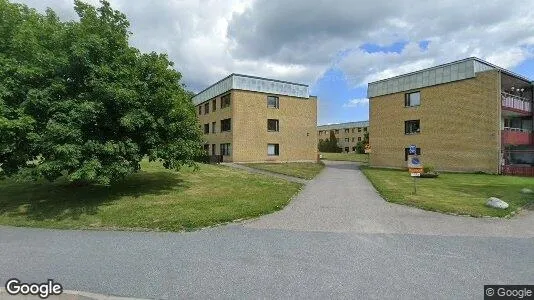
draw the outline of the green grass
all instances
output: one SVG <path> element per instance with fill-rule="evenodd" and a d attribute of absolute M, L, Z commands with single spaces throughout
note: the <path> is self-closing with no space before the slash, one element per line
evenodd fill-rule
<path fill-rule="evenodd" d="M 322 158 L 326 160 L 341 161 L 350 161 L 357 162 L 368 163 L 369 158 L 368 154 L 346 153 L 320 153 L 322 154 Z"/>
<path fill-rule="evenodd" d="M 446 173 L 440 174 L 438 178 L 417 178 L 417 194 L 413 195 L 413 178 L 409 176 L 408 171 L 370 168 L 362 168 L 363 172 L 372 183 L 380 194 L 388 201 L 417 207 L 428 210 L 474 216 L 476 217 L 487 216 L 503 217 L 518 209 L 534 201 L 534 196 L 519 193 L 522 188 L 534 189 L 534 178 L 504 176 L 480 174 L 468 174 Z M 488 197 L 497 197 L 505 201 L 510 205 L 508 209 L 503 210 L 487 207 L 485 204 Z"/>
<path fill-rule="evenodd" d="M 176 172 L 164 169 L 159 163 L 150 163 L 142 161 L 142 172 L 132 175 L 122 182 L 111 186 L 97 186 L 73 187 L 60 182 L 52 183 L 44 181 L 28 183 L 21 183 L 8 180 L 0 181 L 0 224 L 5 225 L 69 229 L 92 229 L 147 230 L 181 231 L 249 218 L 273 212 L 284 207 L 300 188 L 300 184 L 289 182 L 226 167 L 201 164 L 196 172 L 188 167 Z"/>
<path fill-rule="evenodd" d="M 258 169 L 286 175 L 306 179 L 312 179 L 324 168 L 324 164 L 320 163 L 306 162 L 296 162 L 292 163 L 263 163 L 245 164 L 246 166 Z"/>

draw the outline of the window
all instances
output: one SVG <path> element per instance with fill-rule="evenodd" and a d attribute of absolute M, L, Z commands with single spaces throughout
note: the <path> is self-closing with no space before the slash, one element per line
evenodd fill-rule
<path fill-rule="evenodd" d="M 361 141 L 362 140 L 361 137 L 358 137 L 358 141 Z"/>
<path fill-rule="evenodd" d="M 408 159 L 409 152 L 409 148 L 405 148 L 404 153 L 405 151 L 405 161 L 409 160 Z M 417 155 L 421 155 L 421 148 L 416 148 L 416 153 Z"/>
<path fill-rule="evenodd" d="M 352 133 L 355 133 L 355 129 L 353 127 L 352 129 Z"/>
<path fill-rule="evenodd" d="M 216 99 L 217 98 L 213 99 L 212 106 L 212 111 L 216 111 Z"/>
<path fill-rule="evenodd" d="M 352 151 L 355 152 L 356 151 L 356 147 L 352 147 Z"/>
<path fill-rule="evenodd" d="M 231 145 L 230 143 L 226 143 L 224 144 L 220 144 L 220 155 L 224 155 L 227 156 L 231 155 Z"/>
<path fill-rule="evenodd" d="M 268 156 L 278 156 L 279 154 L 279 144 L 268 144 L 267 147 L 267 152 Z"/>
<path fill-rule="evenodd" d="M 216 154 L 216 144 L 212 144 L 212 155 L 215 156 Z"/>
<path fill-rule="evenodd" d="M 367 132 L 368 128 L 366 127 L 364 127 L 363 130 L 365 132 Z"/>
<path fill-rule="evenodd" d="M 416 134 L 420 132 L 420 120 L 408 120 L 410 121 L 405 121 L 405 134 Z"/>
<path fill-rule="evenodd" d="M 358 132 L 361 132 L 361 127 L 358 127 Z"/>
<path fill-rule="evenodd" d="M 230 131 L 231 131 L 231 119 L 223 119 L 225 120 L 221 120 L 221 132 Z"/>
<path fill-rule="evenodd" d="M 339 134 L 339 130 L 336 129 L 335 132 L 335 134 Z"/>
<path fill-rule="evenodd" d="M 345 147 L 344 151 L 345 149 L 345 152 L 349 152 L 349 147 Z"/>
<path fill-rule="evenodd" d="M 209 102 L 207 102 L 206 104 L 205 102 L 204 109 L 204 113 L 206 114 L 210 113 L 209 112 L 210 105 L 209 107 Z"/>
<path fill-rule="evenodd" d="M 204 124 L 204 134 L 209 134 L 209 122 L 208 124 Z"/>
<path fill-rule="evenodd" d="M 347 128 L 345 128 L 344 131 L 345 133 L 349 133 L 350 130 Z"/>
<path fill-rule="evenodd" d="M 345 138 L 345 142 L 349 142 L 349 138 Z"/>
<path fill-rule="evenodd" d="M 210 145 L 208 144 L 204 144 L 204 151 L 207 153 L 209 153 L 209 149 Z"/>
<path fill-rule="evenodd" d="M 352 139 L 352 142 L 356 141 L 355 140 L 354 136 Z"/>
<path fill-rule="evenodd" d="M 267 96 L 267 107 L 270 108 L 279 108 L 279 98 L 275 96 Z"/>
<path fill-rule="evenodd" d="M 221 109 L 224 108 L 229 107 L 230 105 L 230 94 L 228 94 L 221 97 Z"/>
<path fill-rule="evenodd" d="M 267 130 L 270 131 L 279 131 L 279 120 L 273 119 L 268 119 L 267 122 Z"/>
<path fill-rule="evenodd" d="M 419 92 L 406 93 L 405 96 L 405 107 L 409 107 L 418 106 L 420 105 L 420 92 L 418 91 Z"/>
<path fill-rule="evenodd" d="M 200 104 L 198 107 L 198 114 L 201 115 L 202 113 L 202 107 Z"/>
<path fill-rule="evenodd" d="M 216 133 L 216 122 L 212 122 L 212 133 Z"/>

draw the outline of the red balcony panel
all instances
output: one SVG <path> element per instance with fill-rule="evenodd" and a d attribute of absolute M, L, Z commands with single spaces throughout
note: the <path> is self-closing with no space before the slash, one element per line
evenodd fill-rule
<path fill-rule="evenodd" d="M 502 140 L 502 144 L 507 145 L 529 145 L 534 144 L 534 136 L 531 132 L 513 131 L 506 130 L 502 130 L 501 136 Z"/>

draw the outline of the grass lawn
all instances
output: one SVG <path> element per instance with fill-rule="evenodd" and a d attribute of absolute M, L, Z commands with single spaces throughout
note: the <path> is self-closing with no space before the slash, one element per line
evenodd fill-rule
<path fill-rule="evenodd" d="M 519 208 L 534 201 L 534 196 L 519 193 L 522 188 L 529 188 L 534 190 L 534 178 L 503 176 L 479 174 L 466 174 L 446 173 L 440 174 L 438 178 L 417 178 L 417 194 L 413 195 L 413 180 L 406 171 L 369 168 L 362 168 L 363 172 L 383 197 L 391 202 L 413 206 L 427 210 L 460 214 L 478 217 L 483 216 L 493 216 L 502 217 Z M 490 196 L 501 198 L 510 205 L 508 209 L 502 210 L 488 207 L 484 204 Z"/>
<path fill-rule="evenodd" d="M 293 163 L 263 163 L 245 164 L 246 166 L 262 170 L 264 170 L 282 174 L 305 179 L 312 179 L 324 168 L 324 164 L 320 163 L 306 162 L 295 162 Z"/>
<path fill-rule="evenodd" d="M 73 229 L 85 229 L 154 230 L 175 231 L 188 230 L 267 214 L 283 208 L 298 191 L 302 185 L 261 175 L 257 175 L 227 167 L 201 164 L 199 171 L 185 168 L 178 172 L 166 170 L 160 164 L 142 161 L 142 172 L 132 175 L 123 182 L 112 186 L 96 186 L 74 187 L 59 183 L 40 182 L 20 183 L 7 180 L 0 181 L 0 224 L 5 225 Z"/>
<path fill-rule="evenodd" d="M 369 158 L 368 154 L 346 153 L 320 153 L 322 154 L 322 158 L 326 160 L 341 161 L 350 161 L 357 162 L 368 163 Z"/>

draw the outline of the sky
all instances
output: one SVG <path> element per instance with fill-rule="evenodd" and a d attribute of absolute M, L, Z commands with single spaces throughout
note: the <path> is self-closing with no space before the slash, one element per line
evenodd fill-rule
<path fill-rule="evenodd" d="M 402 1 L 381 0 L 367 1 L 345 0 L 332 1 L 320 0 L 109 0 L 112 6 L 126 14 L 131 24 L 131 44 L 144 52 L 154 51 L 167 53 L 189 89 L 197 92 L 231 73 L 239 73 L 309 84 L 311 95 L 318 96 L 318 124 L 324 124 L 368 120 L 367 83 L 471 56 L 475 56 L 534 80 L 534 1 L 519 0 L 499 1 L 492 0 Z M 12 0 L 43 11 L 49 6 L 64 20 L 76 18 L 72 0 Z M 86 0 L 90 4 L 98 5 L 98 0 Z"/>

